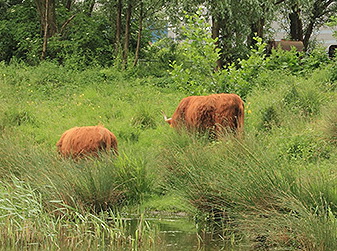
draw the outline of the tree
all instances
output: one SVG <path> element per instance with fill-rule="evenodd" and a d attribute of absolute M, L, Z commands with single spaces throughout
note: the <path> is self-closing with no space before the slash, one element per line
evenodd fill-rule
<path fill-rule="evenodd" d="M 163 17 L 159 14 L 164 7 L 166 3 L 170 3 L 169 2 L 168 0 L 139 0 L 137 6 L 135 6 L 135 15 L 138 19 L 137 42 L 135 53 L 134 64 L 134 66 L 137 65 L 139 58 L 141 46 L 141 42 L 143 34 L 143 28 L 148 29 L 150 25 L 153 29 L 154 27 L 154 23 L 160 26 L 159 29 L 165 29 L 165 23 L 164 26 L 159 25 L 161 24 L 160 20 Z"/>
<path fill-rule="evenodd" d="M 289 20 L 289 35 L 291 39 L 303 41 L 305 51 L 308 50 L 309 46 L 310 39 L 314 30 L 318 30 L 322 25 L 328 21 L 330 17 L 336 13 L 337 9 L 337 0 L 287 0 L 283 2 L 283 14 L 285 18 Z"/>
<path fill-rule="evenodd" d="M 54 35 L 57 31 L 56 17 L 55 6 L 55 0 L 35 0 L 36 5 L 39 16 L 40 16 L 41 32 L 43 35 L 43 45 L 42 50 L 41 59 L 45 59 L 46 56 L 48 39 Z"/>
<path fill-rule="evenodd" d="M 132 0 L 129 0 L 127 4 L 126 14 L 125 27 L 124 45 L 123 54 L 123 68 L 126 68 L 127 63 L 128 59 L 129 48 L 130 40 L 130 34 L 131 18 L 133 6 L 133 4 Z"/>
<path fill-rule="evenodd" d="M 300 17 L 301 11 L 298 5 L 298 3 L 295 3 L 290 6 L 290 8 L 291 10 L 289 14 L 290 26 L 290 36 L 291 40 L 302 41 L 303 41 L 303 26 L 302 21 Z"/>
<path fill-rule="evenodd" d="M 209 18 L 212 25 L 211 29 L 212 33 L 212 38 L 215 39 L 217 47 L 220 49 L 220 57 L 217 63 L 217 68 L 219 69 L 230 63 L 234 62 L 240 58 L 244 58 L 248 55 L 250 46 L 254 45 L 255 41 L 253 38 L 257 35 L 263 37 L 267 37 L 265 29 L 270 23 L 276 8 L 275 0 L 268 0 L 264 1 L 256 0 L 244 0 L 240 1 L 224 0 L 189 0 L 185 1 L 178 1 L 171 13 L 174 12 L 179 13 L 180 9 L 187 11 L 189 13 L 195 13 L 195 9 L 199 6 L 204 6 L 204 16 Z M 176 18 L 177 15 L 170 15 L 170 16 Z M 178 20 L 180 15 L 182 14 L 178 14 Z"/>
<path fill-rule="evenodd" d="M 226 64 L 236 61 L 238 58 L 242 58 L 246 56 L 250 47 L 255 43 L 253 37 L 257 36 L 264 37 L 265 35 L 264 29 L 268 21 L 271 20 L 272 14 L 274 10 L 274 2 L 270 0 L 262 2 L 258 0 L 246 0 L 240 1 L 240 4 L 234 1 L 227 0 L 227 1 L 212 0 L 204 3 L 208 11 L 208 14 L 212 16 L 212 38 L 217 38 L 217 45 L 221 50 L 221 56 L 217 64 L 220 69 Z"/>
<path fill-rule="evenodd" d="M 139 3 L 139 23 L 138 27 L 137 42 L 136 51 L 135 51 L 134 66 L 137 65 L 138 60 L 139 58 L 139 54 L 141 43 L 142 32 L 143 28 L 144 10 L 144 4 L 142 0 L 140 0 Z"/>
<path fill-rule="evenodd" d="M 122 9 L 123 7 L 122 0 L 117 0 L 116 9 L 116 25 L 115 42 L 115 54 L 118 55 L 121 48 L 121 37 L 122 29 L 121 31 L 122 25 Z"/>
<path fill-rule="evenodd" d="M 323 24 L 327 22 L 331 16 L 335 14 L 337 10 L 337 7 L 336 0 L 316 0 L 314 1 L 313 1 L 311 10 L 310 14 L 308 18 L 308 23 L 305 30 L 304 35 L 303 41 L 305 49 L 306 50 L 308 49 L 309 43 L 310 38 L 314 30 L 320 28 Z"/>

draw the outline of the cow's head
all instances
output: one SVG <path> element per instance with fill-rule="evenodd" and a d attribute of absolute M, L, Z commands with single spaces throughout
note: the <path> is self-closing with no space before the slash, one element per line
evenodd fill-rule
<path fill-rule="evenodd" d="M 162 111 L 163 116 L 165 121 L 172 127 L 172 118 L 167 118 L 166 114 Z"/>

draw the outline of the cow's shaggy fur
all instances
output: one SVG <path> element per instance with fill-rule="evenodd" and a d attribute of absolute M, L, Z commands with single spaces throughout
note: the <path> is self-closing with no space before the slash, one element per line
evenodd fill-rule
<path fill-rule="evenodd" d="M 224 131 L 231 132 L 240 132 L 243 130 L 244 120 L 244 103 L 238 95 L 234 94 L 214 94 L 207 96 L 190 96 L 183 99 L 181 101 L 174 113 L 171 119 L 166 120 L 173 128 L 181 128 L 183 127 L 190 131 L 196 131 L 201 132 L 208 131 L 217 134 Z"/>
<path fill-rule="evenodd" d="M 68 130 L 64 132 L 59 140 L 56 145 L 60 154 L 66 157 L 80 158 L 86 156 L 97 156 L 98 151 L 102 150 L 107 151 L 112 150 L 117 155 L 117 139 L 114 134 L 107 129 L 102 126 L 86 126 L 84 127 L 75 127 Z"/>

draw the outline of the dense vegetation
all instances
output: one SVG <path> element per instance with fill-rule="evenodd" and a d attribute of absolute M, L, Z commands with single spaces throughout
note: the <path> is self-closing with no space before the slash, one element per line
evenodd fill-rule
<path fill-rule="evenodd" d="M 5 247 L 26 247 L 70 249 L 81 248 L 116 248 L 137 249 L 142 247 L 155 249 L 159 242 L 156 227 L 151 227 L 143 217 L 153 212 L 184 212 L 192 219 L 198 231 L 212 231 L 224 245 L 247 246 L 252 249 L 284 248 L 298 250 L 336 250 L 336 232 L 337 197 L 336 191 L 337 115 L 336 91 L 337 85 L 337 64 L 318 48 L 309 53 L 275 50 L 268 57 L 264 51 L 266 45 L 260 37 L 254 37 L 254 47 L 250 48 L 249 55 L 223 68 L 215 70 L 221 49 L 217 47 L 217 39 L 209 36 L 207 22 L 198 14 L 186 15 L 182 35 L 186 39 L 170 48 L 166 39 L 158 41 L 152 48 L 155 56 L 172 60 L 170 65 L 165 61 L 148 62 L 120 69 L 120 63 L 84 65 L 75 56 L 66 64 L 57 60 L 45 60 L 35 65 L 13 58 L 0 64 L 0 178 L 0 244 Z M 240 140 L 228 134 L 213 142 L 203 135 L 176 132 L 163 121 L 161 111 L 172 114 L 181 98 L 191 94 L 207 94 L 216 92 L 237 92 L 245 101 L 245 135 Z M 120 154 L 116 157 L 102 153 L 101 157 L 77 161 L 62 158 L 57 154 L 55 144 L 63 132 L 71 127 L 102 124 L 118 137 Z M 131 215 L 139 219 L 136 228 L 131 231 L 127 227 L 127 218 Z"/>
<path fill-rule="evenodd" d="M 278 22 L 282 29 L 288 33 L 285 39 L 299 40 L 303 41 L 306 51 L 311 51 L 316 43 L 312 35 L 336 13 L 337 5 L 335 1 L 323 0 L 241 0 L 239 5 L 236 1 L 224 0 L 186 0 L 182 1 L 154 0 L 117 0 L 113 1 L 99 0 L 84 0 L 80 1 L 68 0 L 0 0 L 0 36 L 5 39 L 0 40 L 0 61 L 22 60 L 31 65 L 36 65 L 42 60 L 51 60 L 78 69 L 82 69 L 88 66 L 109 66 L 119 64 L 123 68 L 137 64 L 144 60 L 158 60 L 163 61 L 168 65 L 169 61 L 174 59 L 176 55 L 171 51 L 178 44 L 174 41 L 170 41 L 159 46 L 148 46 L 160 38 L 170 30 L 175 32 L 175 40 L 180 40 L 184 38 L 179 31 L 185 14 L 193 15 L 202 5 L 202 13 L 210 24 L 212 33 L 208 35 L 217 41 L 216 46 L 220 53 L 217 63 L 218 67 L 225 66 L 229 63 L 235 62 L 239 59 L 246 58 L 251 46 L 255 44 L 253 37 L 257 35 L 266 42 L 273 38 L 273 22 Z M 164 52 L 157 54 L 164 46 Z"/>
<path fill-rule="evenodd" d="M 319 68 L 308 72 L 291 71 L 292 67 L 280 70 L 262 66 L 257 70 L 254 63 L 236 74 L 244 75 L 244 71 L 255 69 L 256 74 L 250 77 L 252 85 L 245 95 L 245 138 L 239 141 L 229 136 L 213 143 L 202 137 L 186 134 L 178 135 L 161 119 L 161 109 L 170 115 L 185 93 L 163 83 L 170 82 L 170 78 L 137 77 L 138 68 L 131 72 L 121 72 L 113 68 L 92 68 L 82 71 L 77 71 L 46 62 L 38 66 L 33 67 L 22 64 L 1 65 L 0 79 L 1 87 L 1 139 L 0 144 L 1 166 L 1 241 L 4 245 L 38 243 L 71 247 L 81 245 L 82 238 L 90 238 L 83 245 L 136 245 L 123 230 L 123 223 L 118 215 L 122 212 L 145 212 L 153 210 L 186 211 L 196 216 L 197 221 L 218 222 L 223 237 L 264 247 L 283 246 L 307 250 L 333 250 L 336 245 L 336 182 L 334 169 L 336 161 L 336 66 L 334 62 L 326 63 Z M 115 133 L 119 140 L 120 156 L 114 158 L 104 155 L 99 159 L 75 162 L 62 159 L 57 155 L 55 145 L 62 132 L 71 127 L 102 124 Z M 169 204 L 173 198 L 186 202 Z M 235 90 L 234 82 L 227 81 L 228 86 Z M 142 233 L 154 234 L 147 227 Z M 279 51 L 278 59 L 286 52 Z M 294 53 L 289 51 L 288 59 Z"/>

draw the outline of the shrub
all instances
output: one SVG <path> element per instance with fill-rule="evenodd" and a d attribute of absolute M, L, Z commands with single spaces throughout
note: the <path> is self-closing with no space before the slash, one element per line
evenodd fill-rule
<path fill-rule="evenodd" d="M 292 48 L 291 51 L 288 51 L 280 49 L 272 50 L 272 51 L 271 55 L 267 58 L 266 63 L 266 68 L 272 70 L 279 70 L 288 71 L 294 73 L 295 73 L 299 72 L 302 68 L 300 59 L 305 55 L 301 52 L 297 52 L 295 48 Z"/>
<path fill-rule="evenodd" d="M 55 60 L 59 63 L 75 70 L 83 70 L 88 66 L 93 66 L 97 65 L 106 66 L 110 66 L 114 63 L 113 53 L 114 55 L 112 42 L 107 35 L 111 33 L 112 31 L 111 27 L 109 26 L 105 16 L 101 15 L 101 16 L 94 15 L 90 17 L 85 14 L 81 13 L 76 15 L 71 25 L 67 27 L 67 29 L 62 36 L 57 35 L 49 39 L 47 55 L 50 59 Z"/>
<path fill-rule="evenodd" d="M 214 71 L 216 66 L 216 62 L 219 57 L 219 50 L 214 43 L 217 41 L 210 37 L 208 32 L 209 26 L 205 19 L 201 15 L 201 9 L 194 15 L 185 15 L 185 26 L 182 27 L 182 34 L 184 39 L 179 44 L 177 48 L 177 59 L 171 63 L 172 70 L 170 72 L 173 82 L 172 86 L 189 94 L 200 95 L 213 91 L 217 89 L 216 74 Z"/>
<path fill-rule="evenodd" d="M 38 16 L 36 12 L 36 8 L 32 8 L 33 1 L 17 2 L 10 2 L 12 3 L 1 1 L 2 18 L 0 24 L 0 35 L 3 39 L 0 43 L 0 61 L 5 61 L 8 63 L 12 61 L 24 61 L 32 65 L 36 65 L 40 60 L 40 50 L 42 43 L 39 32 L 40 30 Z"/>
<path fill-rule="evenodd" d="M 159 77 L 168 76 L 168 71 L 172 69 L 170 66 L 177 58 L 177 49 L 178 43 L 172 39 L 165 37 L 143 48 L 144 58 L 139 60 L 137 67 L 133 70 L 136 70 L 137 76 L 142 77 L 146 77 L 150 76 L 155 77 Z M 162 84 L 158 86 L 163 86 Z"/>
<path fill-rule="evenodd" d="M 256 85 L 256 80 L 264 68 L 265 62 L 265 43 L 263 43 L 261 38 L 255 36 L 256 45 L 250 49 L 250 53 L 248 59 L 239 59 L 237 64 L 232 64 L 228 66 L 218 76 L 220 80 L 219 89 L 223 92 L 233 92 L 238 94 L 241 98 L 245 99 L 250 92 Z"/>

